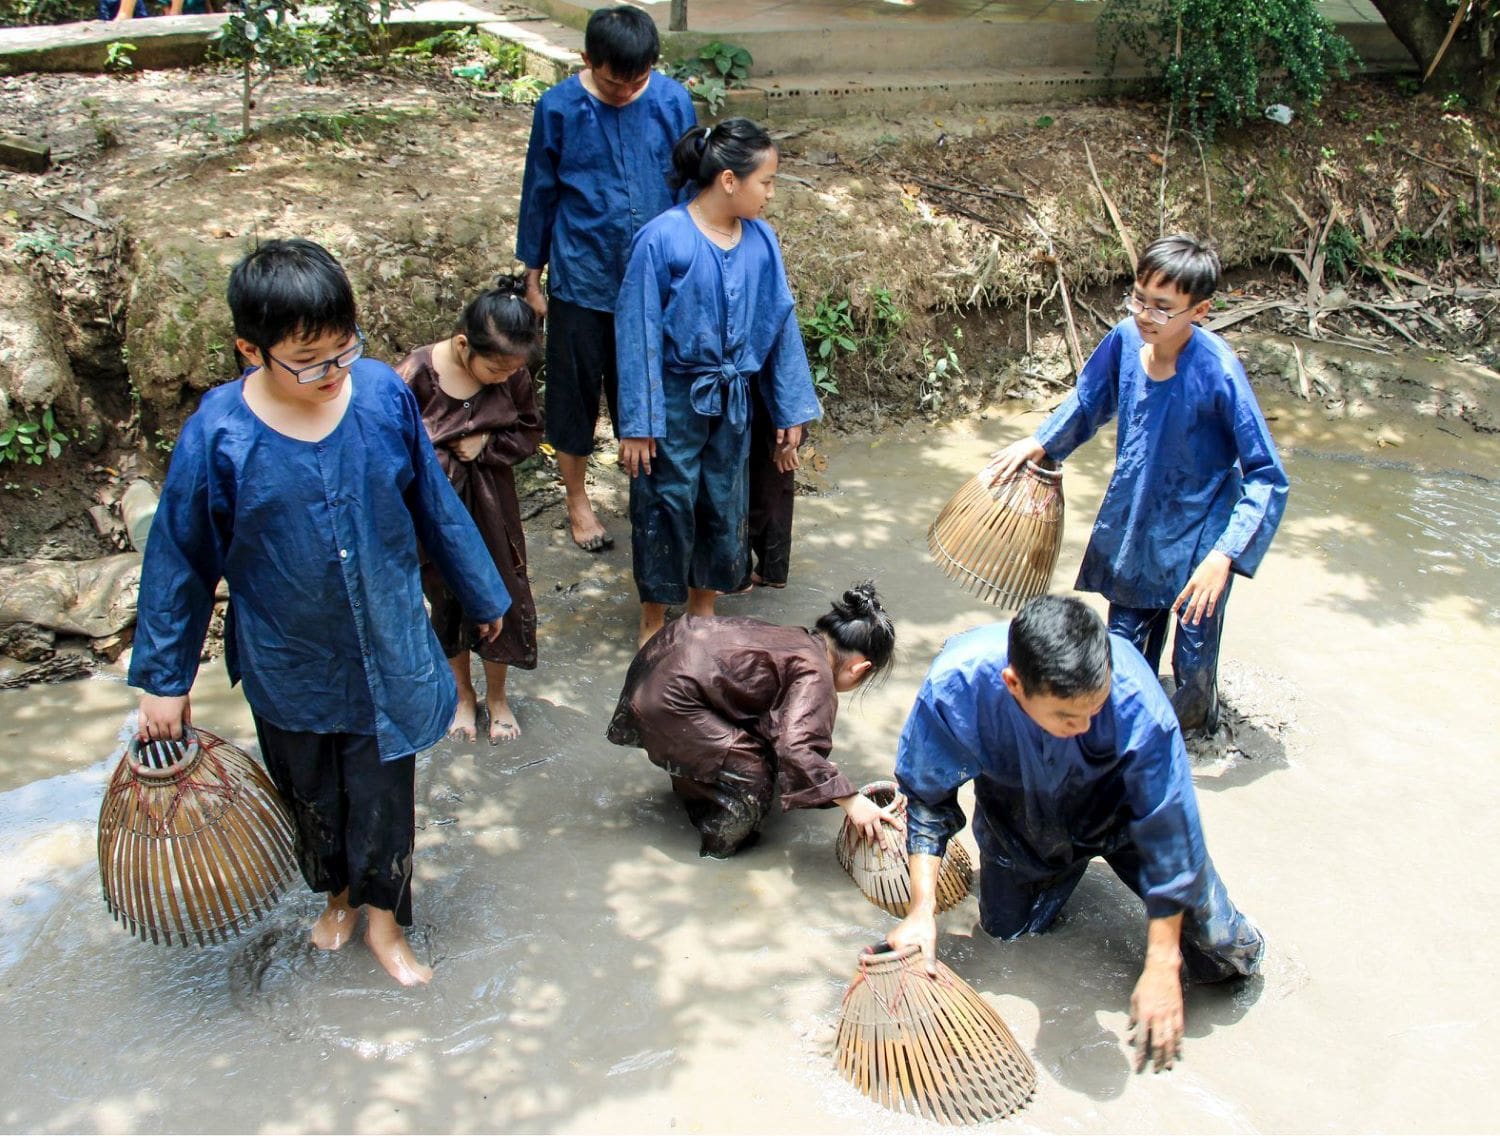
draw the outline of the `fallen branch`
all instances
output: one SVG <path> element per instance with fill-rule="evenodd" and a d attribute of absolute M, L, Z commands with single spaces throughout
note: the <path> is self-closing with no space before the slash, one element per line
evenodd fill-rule
<path fill-rule="evenodd" d="M 1085 138 L 1083 145 L 1088 166 L 1095 187 L 1104 203 L 1109 217 L 1120 239 L 1124 253 L 1127 259 L 1127 273 L 1133 277 L 1136 271 L 1138 260 L 1133 242 L 1124 225 L 1115 203 L 1104 187 L 1097 171 L 1087 140 Z"/>
<path fill-rule="evenodd" d="M 1048 255 L 1055 270 L 1058 289 L 1065 319 L 1067 338 L 1075 374 L 1081 374 L 1084 362 L 1081 344 L 1076 326 L 1062 265 L 1051 236 L 1028 209 L 1027 219 L 1042 238 L 1046 246 Z"/>

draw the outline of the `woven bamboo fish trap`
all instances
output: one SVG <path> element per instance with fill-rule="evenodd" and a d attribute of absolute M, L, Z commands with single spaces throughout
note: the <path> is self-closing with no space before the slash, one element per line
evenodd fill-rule
<path fill-rule="evenodd" d="M 840 1072 L 861 1092 L 884 1107 L 947 1124 L 976 1124 L 1004 1118 L 1024 1107 L 1033 1094 L 1037 1078 L 1035 1067 L 995 1010 L 940 961 L 936 979 L 926 973 L 918 947 L 893 952 L 884 943 L 860 956 L 858 973 L 844 996 L 835 1052 Z"/>
<path fill-rule="evenodd" d="M 928 532 L 929 550 L 941 569 L 967 591 L 1004 609 L 1014 609 L 1047 591 L 1060 552 L 1064 510 L 1061 467 L 1046 458 L 1043 463 L 1029 463 L 992 487 L 989 465 L 964 484 L 942 510 Z"/>
<path fill-rule="evenodd" d="M 131 742 L 106 789 L 98 823 L 98 858 L 104 901 L 113 916 L 144 942 L 201 946 L 237 935 L 270 910 L 287 886 L 294 865 L 293 822 L 264 769 L 247 753 L 204 729 L 194 728 L 181 741 Z M 143 774 L 132 768 L 133 760 L 148 768 Z"/>
<path fill-rule="evenodd" d="M 911 886 L 908 855 L 903 845 L 868 841 L 846 818 L 836 838 L 835 851 L 840 864 L 870 901 L 895 916 L 905 917 L 910 900 Z M 950 841 L 940 867 L 936 898 L 937 912 L 947 911 L 969 895 L 974 869 L 966 850 L 956 841 Z M 878 781 L 862 787 L 860 793 L 884 809 L 898 797 L 897 785 L 890 781 Z"/>

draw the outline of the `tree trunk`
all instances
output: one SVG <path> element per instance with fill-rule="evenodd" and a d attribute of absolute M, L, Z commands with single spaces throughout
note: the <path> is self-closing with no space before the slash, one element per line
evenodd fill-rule
<path fill-rule="evenodd" d="M 1480 12 L 1466 19 L 1459 27 L 1427 85 L 1436 92 L 1455 90 L 1463 94 L 1479 109 L 1492 112 L 1498 110 L 1497 98 L 1500 94 L 1500 64 L 1495 51 L 1496 13 L 1493 0 L 1480 0 Z M 1424 73 L 1428 70 L 1447 36 L 1456 9 L 1442 0 L 1371 0 L 1397 39 L 1405 46 Z"/>
<path fill-rule="evenodd" d="M 669 24 L 669 30 L 676 31 L 687 31 L 687 0 L 671 0 Z"/>

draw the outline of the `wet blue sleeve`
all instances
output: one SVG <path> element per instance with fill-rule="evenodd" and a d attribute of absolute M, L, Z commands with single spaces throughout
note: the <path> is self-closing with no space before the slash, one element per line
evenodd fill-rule
<path fill-rule="evenodd" d="M 1124 738 L 1123 775 L 1132 818 L 1128 830 L 1141 858 L 1141 889 L 1148 918 L 1170 917 L 1191 906 L 1199 892 L 1206 859 L 1200 822 L 1181 733 L 1174 722 L 1157 721 L 1137 704 L 1134 714 L 1120 706 L 1116 714 L 1127 714 L 1130 720 L 1121 724 L 1120 736 Z"/>
<path fill-rule="evenodd" d="M 551 237 L 559 200 L 558 175 L 561 139 L 558 120 L 548 113 L 544 102 L 538 102 L 534 112 L 524 169 L 516 242 L 516 258 L 529 268 L 537 269 L 549 264 Z"/>
<path fill-rule="evenodd" d="M 956 708 L 946 693 L 935 690 L 930 679 L 921 689 L 899 740 L 895 777 L 908 802 L 907 852 L 943 856 L 950 838 L 964 827 L 966 820 L 957 800 L 958 789 L 978 771 L 978 755 L 973 748 L 976 732 L 964 713 Z"/>
<path fill-rule="evenodd" d="M 1242 474 L 1241 495 L 1232 512 L 1225 530 L 1213 547 L 1230 557 L 1235 570 L 1246 576 L 1253 576 L 1270 545 L 1283 515 L 1289 488 L 1289 481 L 1262 413 L 1242 369 L 1236 361 L 1234 371 L 1227 376 L 1229 384 L 1226 403 Z"/>
<path fill-rule="evenodd" d="M 421 545 L 435 563 L 444 582 L 452 589 L 467 616 L 476 623 L 487 623 L 503 617 L 512 601 L 488 550 L 473 521 L 444 472 L 426 432 L 415 397 L 404 383 L 399 387 L 404 430 L 414 476 L 404 495 Z"/>
<path fill-rule="evenodd" d="M 189 418 L 175 446 L 144 558 L 129 678 L 130 685 L 160 697 L 188 694 L 195 678 L 223 564 L 210 498 L 208 450 L 205 435 L 198 418 Z"/>
<path fill-rule="evenodd" d="M 788 313 L 763 372 L 767 380 L 764 388 L 774 425 L 780 430 L 822 418 L 822 409 L 817 397 L 805 347 L 793 307 Z"/>
<path fill-rule="evenodd" d="M 1115 328 L 1100 343 L 1084 366 L 1074 390 L 1042 425 L 1035 435 L 1051 459 L 1062 461 L 1097 432 L 1117 411 L 1122 338 L 1119 329 Z"/>
<path fill-rule="evenodd" d="M 664 438 L 667 432 L 662 367 L 665 310 L 672 282 L 670 268 L 651 228 L 645 230 L 637 238 L 623 279 L 615 310 L 615 327 L 618 386 L 619 433 L 621 438 Z"/>

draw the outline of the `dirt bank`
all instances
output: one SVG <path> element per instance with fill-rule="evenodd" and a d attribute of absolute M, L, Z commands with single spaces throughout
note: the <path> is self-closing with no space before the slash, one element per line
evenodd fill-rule
<path fill-rule="evenodd" d="M 1156 108 L 1135 102 L 797 126 L 782 137 L 784 176 L 773 208 L 811 347 L 842 337 L 858 346 L 830 352 L 828 424 L 864 428 L 974 411 L 1006 398 L 1055 399 L 1068 381 L 1071 353 L 1087 350 L 1115 316 L 1126 255 L 1105 194 L 1136 245 L 1166 226 L 1211 233 L 1234 272 L 1225 311 L 1312 291 L 1277 251 L 1318 239 L 1323 333 L 1382 349 L 1394 344 L 1481 363 L 1493 360 L 1495 293 L 1482 286 L 1495 229 L 1471 171 L 1489 136 L 1431 101 L 1370 81 L 1332 91 L 1322 112 L 1286 127 L 1263 122 L 1203 153 L 1183 134 L 1166 149 Z M 46 176 L 0 173 L 0 253 L 56 302 L 53 351 L 70 367 L 78 394 L 57 404 L 69 445 L 45 470 L 6 465 L 0 555 L 89 555 L 111 549 L 80 517 L 135 472 L 159 471 L 197 394 L 234 373 L 222 289 L 228 266 L 258 237 L 296 233 L 327 242 L 350 268 L 374 354 L 391 359 L 444 333 L 464 298 L 509 264 L 530 110 L 476 94 L 442 61 L 316 87 L 278 78 L 257 108 L 260 136 L 242 144 L 231 133 L 239 96 L 232 75 L 214 70 L 115 77 L 35 76 L 0 79 L 0 116 L 44 124 L 57 164 Z M 1294 306 L 1268 309 L 1240 329 L 1307 325 Z M 26 421 L 44 408 L 12 396 L 9 416 Z M 1371 298 L 1387 306 L 1377 313 L 1356 306 Z"/>

